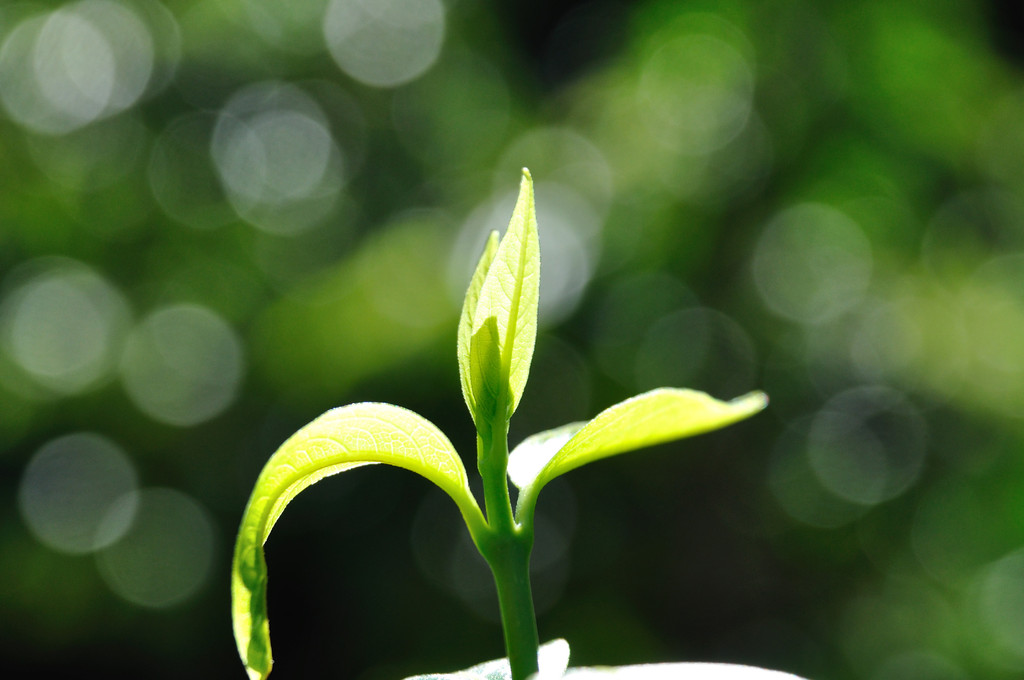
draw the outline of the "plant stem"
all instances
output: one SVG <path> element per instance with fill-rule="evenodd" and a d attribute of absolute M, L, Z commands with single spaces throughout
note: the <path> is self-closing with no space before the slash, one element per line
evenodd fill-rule
<path fill-rule="evenodd" d="M 532 537 L 521 534 L 510 537 L 494 546 L 500 548 L 488 561 L 493 574 L 497 590 L 506 648 L 513 680 L 524 680 L 538 671 L 538 656 L 539 639 L 529 574 L 529 562 L 532 545 Z"/>
<path fill-rule="evenodd" d="M 511 506 L 507 478 L 508 445 L 507 440 L 507 420 L 499 420 L 489 432 L 478 434 L 478 467 L 483 480 L 488 529 L 486 536 L 476 540 L 477 546 L 492 571 L 497 591 L 507 653 L 513 680 L 524 680 L 538 671 L 539 638 L 530 582 L 529 565 L 533 542 L 533 526 L 522 526 L 516 523 Z"/>
<path fill-rule="evenodd" d="M 507 442 L 507 422 L 504 427 L 492 429 L 485 438 L 478 433 L 478 467 L 484 486 L 485 506 L 488 524 L 495 535 L 510 535 L 516 532 L 516 525 L 511 506 L 507 478 L 508 447 Z"/>

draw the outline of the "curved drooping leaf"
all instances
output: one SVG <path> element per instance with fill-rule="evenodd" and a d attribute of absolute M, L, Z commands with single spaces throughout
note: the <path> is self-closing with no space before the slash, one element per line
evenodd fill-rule
<path fill-rule="evenodd" d="M 512 481 L 522 490 L 520 507 L 530 507 L 538 491 L 553 478 L 590 462 L 621 453 L 714 430 L 750 416 L 764 408 L 768 399 L 762 392 L 753 392 L 728 402 L 718 400 L 704 393 L 688 389 L 660 388 L 633 397 L 607 409 L 578 429 L 558 448 L 544 442 L 557 442 L 574 428 L 575 424 L 537 435 L 534 444 L 524 448 L 522 444 L 510 455 L 509 470 L 515 472 Z"/>
<path fill-rule="evenodd" d="M 467 476 L 461 460 L 444 434 L 430 422 L 413 412 L 390 404 L 360 403 L 334 409 L 322 415 L 291 436 L 270 458 L 260 474 L 243 516 L 236 543 L 232 571 L 232 617 L 238 650 L 251 678 L 261 680 L 269 674 L 272 664 L 266 603 L 267 572 L 263 546 L 275 523 L 288 503 L 302 490 L 327 476 L 367 464 L 384 463 L 416 472 L 435 483 L 455 501 L 474 536 L 484 524 L 483 516 L 469 488 Z"/>
<path fill-rule="evenodd" d="M 464 300 L 457 337 L 457 352 L 463 396 L 474 422 L 478 421 L 478 388 L 474 387 L 473 375 L 474 371 L 474 363 L 471 358 L 477 353 L 472 351 L 474 322 L 481 291 L 486 276 L 497 252 L 499 243 L 499 233 L 493 230 L 489 236 L 482 254 L 473 275 Z"/>
<path fill-rule="evenodd" d="M 497 331 L 491 339 L 497 348 L 471 346 L 468 358 L 469 364 L 491 361 L 496 356 L 500 362 L 501 389 L 508 390 L 505 400 L 508 417 L 514 412 L 526 384 L 536 339 L 540 265 L 539 247 L 532 178 L 524 167 L 519 195 L 507 231 L 501 240 L 480 286 L 475 309 L 468 315 L 473 322 L 468 336 L 473 337 L 493 318 Z M 483 370 L 470 369 L 470 375 L 489 373 Z M 471 380 L 471 390 L 476 394 L 477 386 Z M 467 299 L 474 291 L 472 285 Z"/>

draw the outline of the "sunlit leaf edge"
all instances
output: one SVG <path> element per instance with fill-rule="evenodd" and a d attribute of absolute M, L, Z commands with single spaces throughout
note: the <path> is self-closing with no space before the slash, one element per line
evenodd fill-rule
<path fill-rule="evenodd" d="M 730 401 L 722 401 L 696 390 L 663 387 L 638 395 L 605 409 L 581 428 L 557 451 L 545 450 L 552 457 L 539 470 L 536 463 L 530 467 L 538 470 L 532 481 L 523 476 L 518 479 L 522 491 L 520 507 L 531 507 L 540 489 L 554 478 L 582 465 L 615 455 L 715 430 L 748 417 L 764 409 L 769 400 L 763 392 L 752 392 Z"/>
<path fill-rule="evenodd" d="M 478 422 L 479 418 L 477 404 L 479 396 L 474 388 L 472 378 L 472 362 L 474 358 L 471 349 L 475 315 L 484 281 L 497 252 L 499 243 L 499 235 L 497 231 L 491 231 L 468 287 L 463 304 L 457 336 L 457 352 L 463 396 L 474 422 Z"/>
<path fill-rule="evenodd" d="M 238 651 L 250 677 L 259 680 L 267 677 L 273 664 L 266 607 L 267 572 L 263 545 L 284 508 L 300 491 L 327 476 L 367 464 L 384 463 L 416 472 L 435 483 L 455 501 L 471 530 L 477 530 L 485 523 L 482 514 L 469 488 L 467 476 L 461 460 L 444 434 L 430 422 L 412 411 L 388 404 L 361 403 L 332 409 L 296 432 L 273 454 L 261 472 L 242 518 L 235 547 L 232 569 L 232 619 Z"/>
<path fill-rule="evenodd" d="M 518 405 L 527 381 L 536 339 L 539 298 L 540 255 L 532 177 L 527 169 L 523 168 L 519 194 L 508 226 L 481 287 L 477 307 L 473 314 L 472 334 L 476 334 L 489 318 L 494 317 L 498 332 L 495 338 L 501 363 L 501 381 L 510 390 L 506 401 L 507 416 L 511 416 Z"/>

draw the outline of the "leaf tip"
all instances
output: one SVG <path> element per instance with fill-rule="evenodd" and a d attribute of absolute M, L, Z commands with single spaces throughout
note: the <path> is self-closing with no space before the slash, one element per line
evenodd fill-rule
<path fill-rule="evenodd" d="M 521 170 L 523 177 L 523 181 L 532 183 L 532 177 L 530 172 L 528 168 L 524 167 Z"/>
<path fill-rule="evenodd" d="M 752 415 L 765 409 L 769 402 L 769 398 L 766 393 L 759 391 L 754 391 L 732 400 L 730 404 L 739 409 L 751 415 Z"/>

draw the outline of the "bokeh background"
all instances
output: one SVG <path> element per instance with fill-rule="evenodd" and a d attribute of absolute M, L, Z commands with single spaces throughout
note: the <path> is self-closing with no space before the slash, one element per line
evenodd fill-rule
<path fill-rule="evenodd" d="M 440 425 L 464 455 L 474 450 L 471 423 L 461 399 L 453 344 L 461 296 L 487 231 L 507 223 L 522 165 L 535 175 L 543 256 L 541 328 L 531 381 L 512 425 L 512 439 L 593 414 L 637 392 L 661 385 L 691 386 L 725 399 L 759 387 L 773 399 L 767 412 L 727 430 L 579 469 L 542 494 L 534 569 L 542 638 L 568 637 L 577 664 L 716 659 L 770 666 L 821 680 L 1018 679 L 1024 668 L 1024 42 L 1019 3 L 768 0 L 494 2 L 462 0 L 85 0 L 67 3 L 0 4 L 0 670 L 4 677 L 243 678 L 230 633 L 228 574 L 233 535 L 259 467 L 286 436 L 330 406 L 381 400 L 413 408 Z M 447 497 L 414 475 L 380 466 L 325 481 L 293 502 L 267 544 L 277 677 L 386 680 L 503 655 L 492 587 Z"/>

